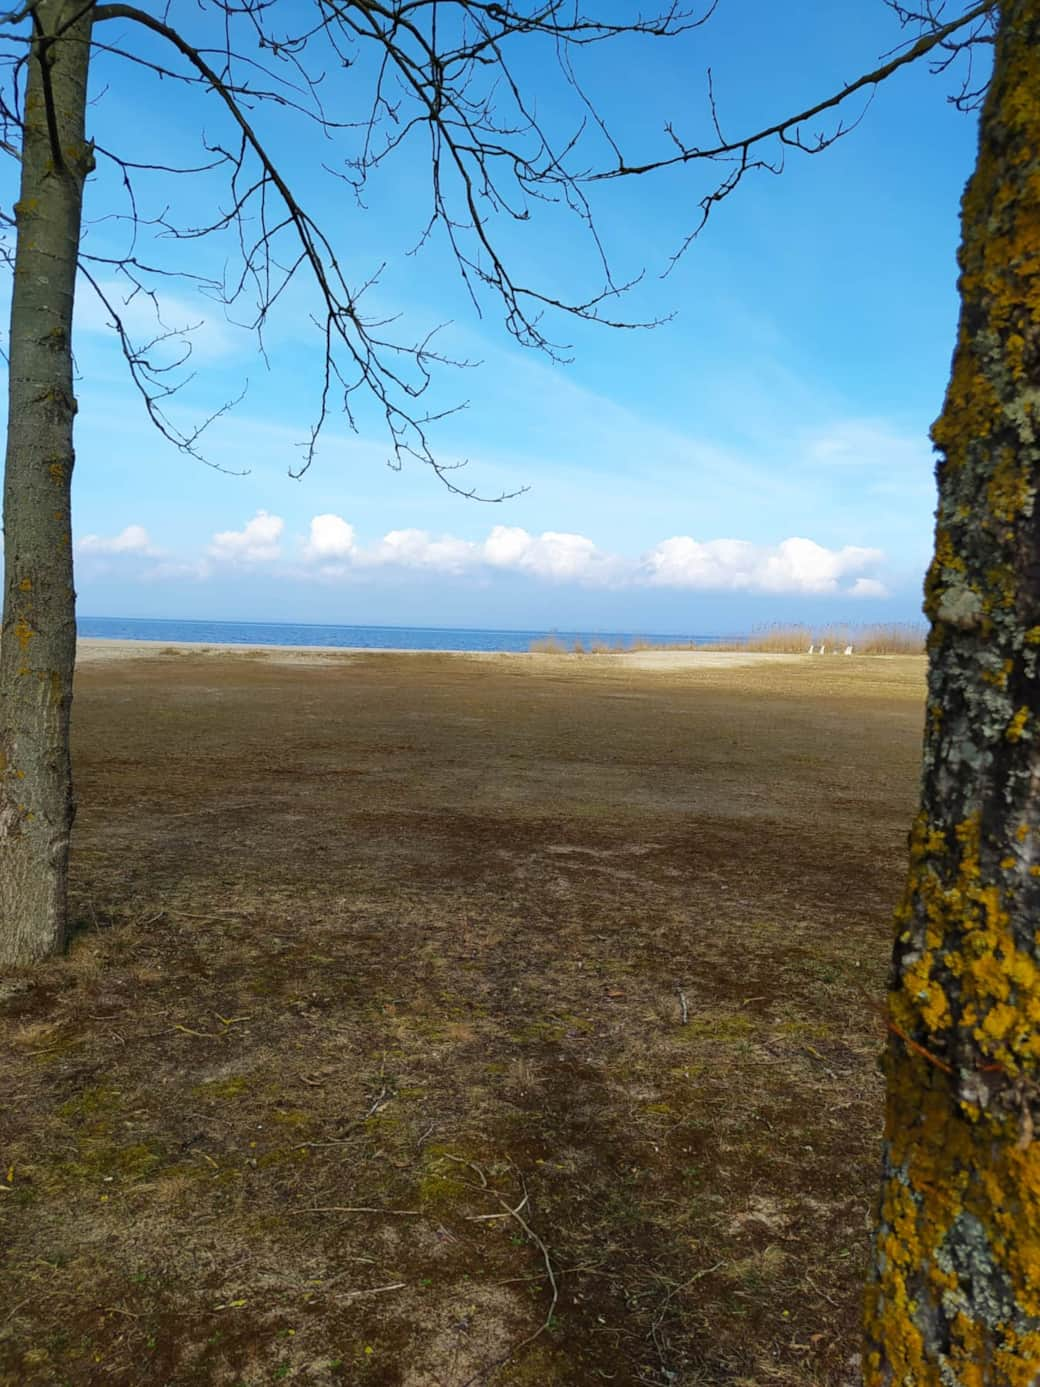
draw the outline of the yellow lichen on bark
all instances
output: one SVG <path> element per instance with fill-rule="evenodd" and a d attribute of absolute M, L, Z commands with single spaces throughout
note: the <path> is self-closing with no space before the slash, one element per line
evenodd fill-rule
<path fill-rule="evenodd" d="M 1004 0 L 1000 7 L 994 73 L 982 118 L 978 164 L 963 201 L 961 276 L 962 311 L 949 389 L 932 437 L 940 454 L 935 553 L 926 584 L 930 661 L 921 810 L 913 826 L 907 887 L 896 917 L 897 936 L 890 996 L 891 1041 L 886 1055 L 887 1107 L 874 1268 L 867 1299 L 864 1375 L 868 1387 L 1036 1387 L 1040 1382 L 1040 830 L 1040 747 L 1035 732 L 1040 682 L 1040 542 L 1035 511 L 1040 478 L 1040 0 Z"/>
<path fill-rule="evenodd" d="M 866 1387 L 945 1387 L 953 1381 L 960 1387 L 1033 1387 L 1040 1364 L 1040 1330 L 1010 1324 L 1012 1316 L 1040 1318 L 1040 1142 L 1022 1146 L 1019 1127 L 1011 1115 L 952 1110 L 943 1072 L 924 1057 L 893 1049 L 886 1069 L 890 1093 L 885 1135 L 893 1171 L 900 1173 L 884 1185 L 881 1209 L 883 1232 L 876 1247 L 883 1274 L 868 1289 L 866 1322 L 868 1346 L 863 1368 Z M 985 1248 L 992 1285 L 988 1307 L 980 1314 L 965 1295 L 958 1264 L 966 1260 L 951 1243 L 961 1225 L 977 1230 L 976 1275 L 982 1277 L 981 1249 Z M 940 1353 L 920 1321 L 925 1303 L 942 1308 L 946 1322 Z"/>
<path fill-rule="evenodd" d="M 1016 940 L 1004 881 L 985 881 L 980 865 L 980 820 L 975 816 L 954 827 L 956 866 L 944 880 L 939 871 L 951 861 L 946 834 L 919 818 L 912 835 L 911 868 L 904 900 L 897 913 L 897 924 L 905 940 L 912 915 L 924 919 L 923 949 L 904 961 L 899 984 L 889 1003 L 894 1023 L 903 1031 L 914 1032 L 922 1022 L 929 1036 L 940 1039 L 953 1022 L 949 994 L 956 989 L 959 1026 L 972 1030 L 983 1063 L 995 1064 L 1014 1077 L 1040 1060 L 1040 969 L 1033 954 Z M 1017 866 L 1018 858 L 1013 854 L 1000 857 L 997 864 L 1004 873 Z M 1020 842 L 1021 826 L 1012 837 Z"/>
<path fill-rule="evenodd" d="M 1006 523 L 1014 521 L 1033 500 L 1034 490 L 1028 468 L 1012 448 L 1006 446 L 1001 452 L 1000 460 L 987 486 L 987 501 L 990 512 L 996 520 Z"/>
<path fill-rule="evenodd" d="M 1018 709 L 1009 723 L 1005 735 L 1009 741 L 1016 742 L 1020 740 L 1024 734 L 1031 715 L 1030 709 L 1024 705 Z"/>

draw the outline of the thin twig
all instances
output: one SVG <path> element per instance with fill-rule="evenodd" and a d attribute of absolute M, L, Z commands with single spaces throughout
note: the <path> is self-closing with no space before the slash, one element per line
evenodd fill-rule
<path fill-rule="evenodd" d="M 394 1209 L 365 1206 L 304 1206 L 292 1211 L 296 1213 L 330 1213 L 363 1214 L 395 1216 L 421 1216 L 423 1210 L 417 1209 Z"/>
<path fill-rule="evenodd" d="M 509 1347 L 505 1353 L 483 1366 L 460 1386 L 472 1387 L 489 1373 L 511 1359 L 524 1348 L 538 1338 L 551 1327 L 559 1297 L 558 1280 L 547 1245 L 520 1212 L 529 1203 L 529 1193 L 522 1173 L 513 1161 L 508 1162 L 519 1180 L 523 1196 L 519 1204 L 513 1207 L 489 1183 L 482 1169 L 472 1161 L 445 1153 L 446 1158 L 473 1170 L 481 1182 L 478 1192 L 486 1193 L 502 1206 L 503 1214 L 491 1217 L 509 1217 L 515 1221 L 528 1239 L 540 1251 L 551 1290 L 550 1301 L 544 1318 L 536 1329 Z M 463 1181 L 469 1188 L 478 1189 L 467 1181 Z"/>
<path fill-rule="evenodd" d="M 514 1217 L 521 1212 L 528 1202 L 528 1195 L 525 1193 L 520 1203 L 514 1208 L 506 1208 L 503 1212 L 480 1215 L 475 1215 L 467 1216 L 467 1221 L 491 1221 L 505 1218 Z"/>

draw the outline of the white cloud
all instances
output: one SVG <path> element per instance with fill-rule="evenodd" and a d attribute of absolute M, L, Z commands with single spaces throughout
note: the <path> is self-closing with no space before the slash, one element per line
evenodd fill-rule
<path fill-rule="evenodd" d="M 316 561 L 343 559 L 352 555 L 356 549 L 354 528 L 343 518 L 333 513 L 326 513 L 312 517 L 310 522 L 309 537 L 304 546 L 304 558 Z"/>
<path fill-rule="evenodd" d="M 871 578 L 859 577 L 850 589 L 850 595 L 857 598 L 884 598 L 889 596 L 889 591 L 883 583 L 878 580 Z"/>
<path fill-rule="evenodd" d="M 499 525 L 493 528 L 483 546 L 485 560 L 493 565 L 506 568 L 520 565 L 531 547 L 531 536 L 524 528 Z"/>
<path fill-rule="evenodd" d="M 118 535 L 107 537 L 91 534 L 86 535 L 77 542 L 76 549 L 82 554 L 98 554 L 111 555 L 122 554 L 153 555 L 158 552 L 152 547 L 147 530 L 142 525 L 132 524 L 125 527 Z"/>
<path fill-rule="evenodd" d="M 260 509 L 255 516 L 239 531 L 225 531 L 214 534 L 208 553 L 214 558 L 227 561 L 252 562 L 274 561 L 281 557 L 280 540 L 284 527 L 284 519 Z"/>
<path fill-rule="evenodd" d="M 648 582 L 657 586 L 715 590 L 819 594 L 839 593 L 841 581 L 881 562 L 883 555 L 880 550 L 849 546 L 834 551 L 805 538 L 792 537 L 769 549 L 746 541 L 727 539 L 701 542 L 685 535 L 662 541 L 643 560 Z"/>
<path fill-rule="evenodd" d="M 480 549 L 481 559 L 494 567 L 526 571 L 537 576 L 563 581 L 584 581 L 608 578 L 619 562 L 600 551 L 592 540 L 580 534 L 549 531 L 534 537 L 524 529 L 499 525 L 494 527 Z"/>
<path fill-rule="evenodd" d="M 850 546 L 832 550 L 805 538 L 791 537 L 770 549 L 739 540 L 725 539 L 702 542 L 685 535 L 664 540 L 638 563 L 601 550 L 589 537 L 576 533 L 548 531 L 536 536 L 522 528 L 497 525 L 482 543 L 447 536 L 435 537 L 420 529 L 393 530 L 370 549 L 354 547 L 351 530 L 351 557 L 361 564 L 397 565 L 455 573 L 483 566 L 557 582 L 598 583 L 633 586 L 647 583 L 662 587 L 816 594 L 847 592 L 865 596 L 878 596 L 876 580 L 859 576 L 883 561 L 881 550 Z M 855 579 L 862 585 L 856 589 L 842 586 L 846 579 Z"/>
<path fill-rule="evenodd" d="M 679 536 L 662 541 L 644 557 L 644 565 L 650 582 L 659 586 L 702 588 L 718 587 L 729 588 L 745 586 L 743 578 L 752 565 L 755 548 L 749 542 L 728 539 L 700 542 L 688 536 Z"/>
<path fill-rule="evenodd" d="M 350 557 L 358 564 L 429 569 L 444 573 L 460 573 L 484 566 L 528 574 L 555 581 L 602 581 L 614 575 L 624 562 L 599 550 L 593 541 L 579 534 L 548 531 L 536 536 L 519 527 L 495 526 L 482 543 L 448 535 L 434 536 L 429 531 L 413 528 L 390 531 L 372 547 L 364 548 L 354 545 L 352 528 L 338 516 L 315 517 L 311 524 L 312 538 L 305 551 L 309 557 Z M 314 542 L 315 527 L 319 521 L 327 522 L 330 535 L 350 531 L 351 547 L 336 551 L 317 549 Z"/>
<path fill-rule="evenodd" d="M 761 585 L 766 591 L 825 593 L 837 591 L 839 580 L 875 565 L 884 557 L 879 550 L 847 545 L 839 550 L 831 550 L 805 538 L 789 538 L 776 547 L 775 552 L 769 553 L 761 567 Z"/>
<path fill-rule="evenodd" d="M 299 550 L 305 563 L 290 563 L 280 571 L 295 579 L 342 579 L 365 570 L 408 569 L 454 575 L 495 571 L 523 575 L 551 583 L 767 594 L 841 595 L 872 600 L 888 596 L 888 590 L 875 574 L 885 557 L 880 549 L 849 545 L 832 549 L 804 537 L 790 537 L 770 547 L 732 538 L 700 540 L 685 534 L 663 540 L 638 560 L 607 551 L 581 533 L 546 531 L 536 536 L 522 527 L 495 525 L 483 540 L 470 540 L 414 528 L 392 530 L 372 545 L 359 545 L 353 524 L 334 512 L 313 516 Z M 283 519 L 262 509 L 240 529 L 214 533 L 206 555 L 199 559 L 162 555 L 152 548 L 145 528 L 134 524 L 112 539 L 89 534 L 79 545 L 82 552 L 100 555 L 129 554 L 162 558 L 165 562 L 146 576 L 207 578 L 214 572 L 213 563 L 274 563 L 282 559 Z"/>
<path fill-rule="evenodd" d="M 430 568 L 447 572 L 457 572 L 472 565 L 478 553 L 478 547 L 471 542 L 448 536 L 436 538 L 419 528 L 390 531 L 376 546 L 360 555 L 363 561 L 381 564 L 398 564 L 410 567 Z"/>

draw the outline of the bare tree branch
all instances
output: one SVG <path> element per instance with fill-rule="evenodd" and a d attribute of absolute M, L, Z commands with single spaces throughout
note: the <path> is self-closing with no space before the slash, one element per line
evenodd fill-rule
<path fill-rule="evenodd" d="M 472 496 L 434 455 L 428 426 L 465 405 L 423 408 L 437 367 L 474 365 L 438 349 L 436 331 L 410 341 L 397 336 L 394 317 L 365 311 L 384 269 L 345 268 L 328 228 L 302 204 L 266 119 L 304 119 L 331 151 L 318 165 L 343 182 L 360 209 L 371 177 L 408 145 L 424 140 L 429 171 L 429 204 L 421 210 L 413 255 L 436 237 L 449 251 L 478 316 L 494 304 L 515 341 L 564 362 L 570 349 L 554 332 L 569 317 L 617 328 L 656 327 L 666 318 L 625 318 L 615 306 L 642 280 L 642 268 L 616 275 L 598 228 L 591 199 L 595 185 L 703 161 L 723 164 L 723 178 L 699 203 L 699 218 L 670 263 L 674 264 L 700 232 L 714 207 L 732 193 L 751 169 L 780 174 L 788 148 L 816 155 L 855 128 L 863 113 L 822 134 L 803 135 L 803 126 L 924 57 L 939 72 L 966 54 L 968 73 L 958 103 L 972 98 L 971 57 L 993 19 L 997 0 L 986 0 L 947 21 L 942 0 L 884 0 L 904 26 L 922 31 L 885 62 L 824 100 L 740 140 L 724 137 L 710 68 L 706 103 L 717 141 L 704 149 L 681 139 L 673 122 L 664 129 L 672 151 L 650 161 L 629 158 L 584 83 L 577 59 L 584 51 L 607 42 L 675 40 L 702 27 L 715 11 L 717 0 L 691 11 L 672 0 L 657 14 L 615 21 L 584 12 L 580 0 L 316 0 L 291 6 L 268 0 L 197 0 L 191 14 L 86 0 L 37 48 L 45 74 L 50 50 L 90 10 L 96 53 L 218 101 L 224 128 L 201 138 L 202 156 L 161 162 L 102 146 L 96 153 L 117 177 L 126 204 L 89 223 L 82 264 L 110 267 L 125 278 L 131 295 L 147 293 L 158 277 L 180 276 L 221 305 L 229 321 L 252 332 L 265 363 L 270 316 L 293 289 L 317 301 L 312 315 L 322 363 L 317 380 L 315 413 L 294 476 L 311 466 L 330 414 L 338 408 L 355 431 L 361 399 L 376 402 L 389 435 L 393 468 L 412 458 L 430 466 L 453 491 Z M 572 219 L 590 249 L 585 261 L 597 280 L 569 298 L 521 278 L 505 228 L 537 216 Z M 14 43 L 9 91 L 0 91 L 0 149 L 16 153 L 20 122 L 19 78 L 32 46 L 36 4 L 0 13 L 0 43 Z M 147 240 L 192 243 L 227 237 L 230 255 L 220 280 L 141 248 Z M 106 304 L 150 416 L 175 386 L 147 375 L 148 350 L 130 345 L 111 303 Z M 549 130 L 528 67 L 543 52 L 572 109 Z M 172 174 L 220 180 L 197 222 L 185 223 L 167 186 Z M 165 421 L 166 437 L 194 456 L 198 433 L 180 435 Z M 105 226 L 125 226 L 128 238 L 120 251 L 106 240 Z"/>
<path fill-rule="evenodd" d="M 587 181 L 596 182 L 643 175 L 700 161 L 727 162 L 731 170 L 700 203 L 700 219 L 672 258 L 673 266 L 703 229 L 714 207 L 735 191 L 749 170 L 763 170 L 776 174 L 783 170 L 783 151 L 786 146 L 811 155 L 821 153 L 856 128 L 865 112 L 848 124 L 841 122 L 832 131 L 804 138 L 800 128 L 815 117 L 838 108 L 859 92 L 868 91 L 872 97 L 878 86 L 905 66 L 918 61 L 939 48 L 954 56 L 985 38 L 976 29 L 964 43 L 953 43 L 953 36 L 994 19 L 1000 0 L 983 0 L 956 19 L 931 27 L 901 53 L 826 98 L 767 127 L 731 141 L 721 135 L 709 73 L 709 99 L 714 127 L 719 141 L 714 147 L 687 146 L 669 125 L 668 132 L 677 152 L 669 156 L 636 164 L 620 157 L 617 167 L 587 175 Z M 778 158 L 768 159 L 753 152 L 773 138 L 782 146 Z M 905 22 L 921 17 L 887 0 Z M 943 61 L 934 70 L 943 71 L 949 62 Z"/>
<path fill-rule="evenodd" d="M 198 440 L 209 426 L 240 403 L 245 392 L 224 404 L 186 434 L 172 423 L 161 407 L 161 402 L 171 397 L 190 381 L 190 376 L 165 382 L 162 378 L 177 371 L 186 364 L 191 354 L 190 333 L 194 330 L 191 324 L 179 329 L 166 328 L 162 323 L 158 304 L 153 293 L 136 284 L 127 302 L 141 292 L 152 299 L 160 332 L 149 341 L 139 346 L 134 344 L 126 328 L 123 318 L 98 280 L 83 262 L 86 257 L 80 256 L 79 269 L 108 313 L 111 325 L 116 333 L 133 382 L 142 398 L 148 417 L 162 436 L 178 450 L 213 468 L 231 475 L 248 475 L 248 469 L 229 469 L 207 459 L 197 448 Z M 150 355 L 156 348 L 175 340 L 183 346 L 182 354 L 171 362 L 158 362 Z M 126 273 L 125 262 L 119 267 Z"/>

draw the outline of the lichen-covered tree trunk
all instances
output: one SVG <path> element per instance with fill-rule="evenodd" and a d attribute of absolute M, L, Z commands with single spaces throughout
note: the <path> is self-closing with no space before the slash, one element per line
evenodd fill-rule
<path fill-rule="evenodd" d="M 978 165 L 964 197 L 960 281 L 962 312 L 949 391 L 932 436 L 940 455 L 936 550 L 926 586 L 926 610 L 932 622 L 921 810 L 912 830 L 909 880 L 898 918 L 892 982 L 881 1203 L 866 1314 L 865 1382 L 871 1387 L 1040 1387 L 1040 496 L 1040 0 L 1003 0 L 992 81 L 982 116 Z"/>
<path fill-rule="evenodd" d="M 5 579 L 0 669 L 0 967 L 29 963 L 61 948 L 65 940 L 67 864 L 73 809 L 68 741 L 75 645 L 70 509 L 74 413 L 71 329 L 84 180 L 92 165 L 92 150 L 83 137 L 91 19 L 80 0 L 43 0 L 34 7 L 36 37 L 27 67 L 20 197 L 15 209 L 17 232 L 9 349 L 9 413 L 4 494 Z"/>

